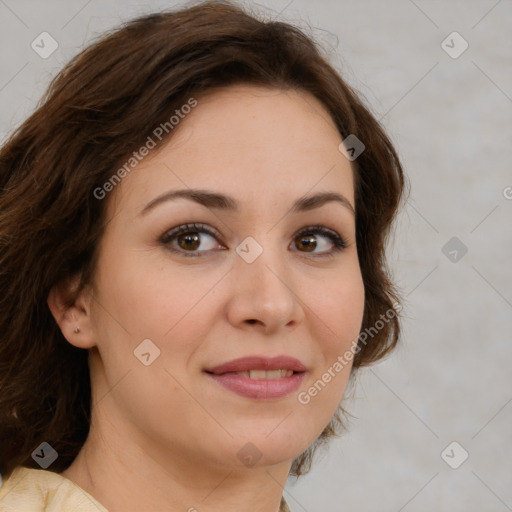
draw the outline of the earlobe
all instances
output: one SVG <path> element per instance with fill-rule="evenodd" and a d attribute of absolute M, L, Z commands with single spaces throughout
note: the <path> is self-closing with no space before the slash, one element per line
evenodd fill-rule
<path fill-rule="evenodd" d="M 47 303 L 51 312 L 63 335 L 69 343 L 77 347 L 86 349 L 91 348 L 95 345 L 91 323 L 90 310 L 90 297 L 86 290 L 76 293 L 79 281 L 79 277 L 56 285 L 50 292 L 47 299 Z"/>

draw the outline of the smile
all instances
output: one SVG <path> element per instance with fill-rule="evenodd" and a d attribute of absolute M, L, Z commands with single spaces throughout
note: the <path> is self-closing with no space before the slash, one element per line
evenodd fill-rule
<path fill-rule="evenodd" d="M 226 374 L 238 375 L 251 378 L 256 380 L 267 379 L 279 379 L 292 376 L 294 374 L 293 370 L 281 369 L 276 370 L 255 370 L 235 372 L 231 372 Z"/>

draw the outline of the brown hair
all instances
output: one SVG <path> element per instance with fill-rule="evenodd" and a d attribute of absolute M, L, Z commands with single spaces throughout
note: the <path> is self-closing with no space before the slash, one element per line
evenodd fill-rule
<path fill-rule="evenodd" d="M 389 278 L 385 256 L 385 243 L 404 190 L 404 178 L 397 154 L 380 125 L 304 32 L 284 22 L 264 21 L 229 3 L 214 0 L 177 11 L 145 15 L 106 35 L 73 58 L 52 81 L 38 108 L 11 136 L 0 151 L 0 469 L 6 479 L 17 465 L 39 468 L 30 455 L 41 442 L 47 442 L 60 454 L 50 469 L 58 473 L 69 467 L 84 443 L 89 430 L 91 400 L 88 351 L 74 347 L 65 340 L 45 302 L 52 287 L 75 276 L 80 276 L 79 291 L 92 279 L 97 248 L 104 229 L 106 201 L 99 200 L 92 191 L 103 186 L 135 149 L 142 146 L 151 132 L 194 94 L 238 83 L 309 92 L 323 104 L 332 117 L 343 139 L 352 133 L 367 146 L 354 163 L 355 179 L 357 249 L 365 288 L 365 308 L 362 329 L 370 328 L 400 300 Z M 378 360 L 394 348 L 399 337 L 399 317 L 395 314 L 371 339 L 359 344 L 353 365 L 355 369 Z M 316 442 L 294 461 L 290 474 L 300 476 L 308 471 L 317 446 L 336 434 L 343 425 L 337 413 Z"/>

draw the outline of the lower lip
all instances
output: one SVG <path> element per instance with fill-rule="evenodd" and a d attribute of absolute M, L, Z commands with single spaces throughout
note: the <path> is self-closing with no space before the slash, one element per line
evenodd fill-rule
<path fill-rule="evenodd" d="M 277 399 L 282 398 L 297 390 L 305 376 L 305 372 L 298 372 L 288 377 L 284 377 L 276 379 L 252 379 L 246 376 L 231 374 L 216 375 L 208 373 L 207 375 L 224 387 L 243 397 L 264 400 Z"/>

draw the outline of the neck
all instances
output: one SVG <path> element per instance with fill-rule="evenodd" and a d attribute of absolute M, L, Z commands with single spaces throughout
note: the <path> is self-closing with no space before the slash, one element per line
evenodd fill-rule
<path fill-rule="evenodd" d="M 71 480 L 91 495 L 110 512 L 137 512 L 141 510 L 165 512 L 279 512 L 281 499 L 292 461 L 261 467 L 234 467 L 213 461 L 191 451 L 173 446 L 166 449 L 151 439 L 133 431 L 126 422 L 116 422 L 111 410 L 100 422 L 93 413 L 90 432 L 86 442 L 73 464 L 61 475 Z M 109 425 L 109 429 L 99 427 Z M 97 415 L 103 413 L 96 409 Z"/>

